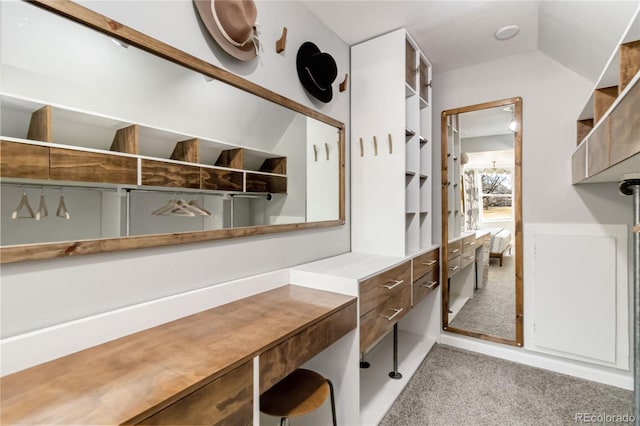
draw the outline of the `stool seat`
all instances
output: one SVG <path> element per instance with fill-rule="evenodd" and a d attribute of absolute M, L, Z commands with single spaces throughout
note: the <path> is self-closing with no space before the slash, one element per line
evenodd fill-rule
<path fill-rule="evenodd" d="M 263 394 L 260 398 L 260 411 L 266 414 L 283 418 L 295 417 L 307 414 L 319 408 L 325 401 L 329 393 L 330 389 L 328 381 L 321 375 L 313 371 L 305 369 L 297 369 Z"/>

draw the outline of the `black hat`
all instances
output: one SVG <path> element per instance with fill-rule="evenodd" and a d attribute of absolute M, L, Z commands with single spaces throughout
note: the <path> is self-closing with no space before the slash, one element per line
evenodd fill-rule
<path fill-rule="evenodd" d="M 298 76 L 304 88 L 312 95 L 321 101 L 327 103 L 331 101 L 333 93 L 331 85 L 337 76 L 337 69 L 336 62 L 330 54 L 321 52 L 319 48 L 312 42 L 304 42 L 297 52 L 296 64 Z"/>

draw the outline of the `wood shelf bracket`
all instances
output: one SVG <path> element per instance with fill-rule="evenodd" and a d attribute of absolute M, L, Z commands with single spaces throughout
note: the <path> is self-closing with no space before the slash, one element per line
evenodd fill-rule
<path fill-rule="evenodd" d="M 348 74 L 345 74 L 345 78 L 344 79 L 339 85 L 339 90 L 340 92 L 344 92 L 347 88 L 348 84 Z"/>
<path fill-rule="evenodd" d="M 191 139 L 177 142 L 175 147 L 171 155 L 170 159 L 175 160 L 188 162 L 195 163 L 199 163 L 199 142 L 197 138 Z"/>
<path fill-rule="evenodd" d="M 117 130 L 111 145 L 110 149 L 111 151 L 138 155 L 138 129 L 137 125 L 132 125 L 127 127 L 123 128 Z"/>
<path fill-rule="evenodd" d="M 283 27 L 282 34 L 280 38 L 276 41 L 276 53 L 280 53 L 284 51 L 286 47 L 286 45 L 287 27 Z"/>
<path fill-rule="evenodd" d="M 50 105 L 46 105 L 32 113 L 28 129 L 27 139 L 45 142 L 52 142 L 52 110 Z"/>

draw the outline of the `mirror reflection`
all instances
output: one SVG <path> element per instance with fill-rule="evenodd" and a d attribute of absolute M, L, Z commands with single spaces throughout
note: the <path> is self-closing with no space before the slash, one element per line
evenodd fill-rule
<path fill-rule="evenodd" d="M 521 118 L 516 112 L 518 102 L 501 101 L 446 112 L 446 158 L 448 179 L 446 197 L 448 219 L 446 235 L 447 266 L 446 271 L 448 282 L 443 298 L 446 302 L 446 330 L 481 337 L 490 337 L 509 342 L 517 341 L 517 320 L 516 240 L 517 198 L 516 147 Z"/>
<path fill-rule="evenodd" d="M 186 68 L 44 10 L 25 2 L 8 2 L 2 9 L 2 90 L 0 94 L 2 175 L 0 196 L 2 201 L 0 242 L 1 246 L 39 243 L 175 233 L 336 220 L 340 219 L 340 129 L 245 91 Z M 62 199 L 68 214 L 57 215 Z"/>

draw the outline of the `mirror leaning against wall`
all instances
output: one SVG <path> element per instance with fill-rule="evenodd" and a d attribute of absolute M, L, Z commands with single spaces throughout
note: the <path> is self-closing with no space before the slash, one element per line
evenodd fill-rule
<path fill-rule="evenodd" d="M 442 228 L 443 278 L 442 305 L 443 327 L 446 331 L 522 347 L 523 341 L 522 220 L 521 160 L 522 146 L 522 98 L 516 97 L 448 110 L 442 113 Z"/>
<path fill-rule="evenodd" d="M 111 26 L 108 19 L 71 2 L 2 2 L 1 125 L 1 198 L 2 204 L 0 246 L 2 263 L 208 240 L 344 224 L 344 124 L 119 24 Z"/>

